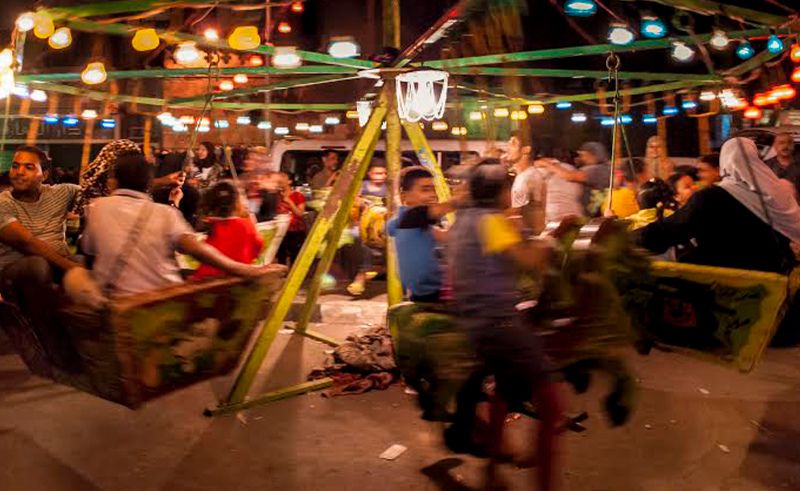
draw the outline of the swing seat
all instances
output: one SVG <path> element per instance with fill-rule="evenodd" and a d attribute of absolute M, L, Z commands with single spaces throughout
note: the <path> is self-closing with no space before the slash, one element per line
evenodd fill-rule
<path fill-rule="evenodd" d="M 235 368 L 257 325 L 265 318 L 273 295 L 282 286 L 284 273 L 276 271 L 254 280 L 227 278 L 178 285 L 143 294 L 122 297 L 114 301 L 106 313 L 91 312 L 70 307 L 59 310 L 59 325 L 51 326 L 65 334 L 70 341 L 57 354 L 49 343 L 42 343 L 26 318 L 15 305 L 8 302 L 0 302 L 0 321 L 15 348 L 33 373 L 76 388 L 107 400 L 135 409 L 148 400 L 162 396 L 195 383 L 228 373 Z"/>

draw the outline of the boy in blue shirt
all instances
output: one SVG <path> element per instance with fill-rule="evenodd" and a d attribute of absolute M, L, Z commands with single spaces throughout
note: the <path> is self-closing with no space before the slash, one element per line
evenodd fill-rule
<path fill-rule="evenodd" d="M 400 192 L 402 204 L 396 216 L 387 223 L 387 234 L 395 239 L 399 271 L 401 282 L 411 301 L 418 302 L 436 302 L 440 300 L 443 283 L 443 275 L 438 254 L 438 242 L 444 239 L 447 233 L 436 225 L 444 215 L 453 211 L 453 202 L 438 203 L 432 173 L 423 167 L 416 166 L 403 169 L 400 178 Z"/>

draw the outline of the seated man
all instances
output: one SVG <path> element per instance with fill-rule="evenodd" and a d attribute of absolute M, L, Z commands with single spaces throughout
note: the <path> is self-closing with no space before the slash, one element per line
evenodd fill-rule
<path fill-rule="evenodd" d="M 50 159 L 44 151 L 32 146 L 22 146 L 15 151 L 9 175 L 12 189 L 0 194 L 0 291 L 5 299 L 16 303 L 27 314 L 38 337 L 49 351 L 58 352 L 58 347 L 65 341 L 52 329 L 56 303 L 54 284 L 54 267 L 59 280 L 65 271 L 79 265 L 66 258 L 69 254 L 65 236 L 66 226 L 66 216 L 81 188 L 74 184 L 44 185 L 50 169 Z"/>
<path fill-rule="evenodd" d="M 96 282 L 106 296 L 136 294 L 183 282 L 175 256 L 175 251 L 190 255 L 203 263 L 233 275 L 253 277 L 269 271 L 274 267 L 256 267 L 236 262 L 209 245 L 197 239 L 192 229 L 178 210 L 171 206 L 154 203 L 148 194 L 153 180 L 153 169 L 140 154 L 121 157 L 112 172 L 110 187 L 114 189 L 111 196 L 97 199 L 88 208 L 86 214 L 87 223 L 82 240 L 83 251 L 95 258 L 92 273 Z"/>
<path fill-rule="evenodd" d="M 445 238 L 445 232 L 435 226 L 444 215 L 454 210 L 452 202 L 438 204 L 432 173 L 426 169 L 418 166 L 404 169 L 400 178 L 401 205 L 396 216 L 387 223 L 387 234 L 395 239 L 400 278 L 404 289 L 408 293 L 410 300 L 417 302 L 439 302 L 443 283 L 441 266 L 437 254 L 437 241 Z"/>

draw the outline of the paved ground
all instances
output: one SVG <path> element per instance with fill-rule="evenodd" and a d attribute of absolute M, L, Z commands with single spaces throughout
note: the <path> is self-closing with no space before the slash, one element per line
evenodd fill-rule
<path fill-rule="evenodd" d="M 325 399 L 314 393 L 244 412 L 240 417 L 204 418 L 200 413 L 228 388 L 229 380 L 221 379 L 195 386 L 155 402 L 136 413 L 30 375 L 0 337 L 0 491 L 114 491 L 381 490 L 479 490 L 481 461 L 469 458 L 455 459 L 441 448 L 438 427 L 421 421 L 414 403 L 399 387 L 364 395 Z M 564 489 L 574 491 L 723 491 L 800 490 L 800 349 L 770 351 L 764 363 L 748 376 L 673 354 L 655 353 L 648 357 L 628 356 L 642 386 L 632 423 L 621 429 L 609 429 L 598 410 L 597 391 L 568 402 L 573 409 L 586 408 L 592 412 L 588 432 L 564 438 Z M 310 369 L 322 361 L 327 346 L 287 334 L 280 335 L 265 367 L 262 387 L 268 389 L 301 381 Z M 381 298 L 356 303 L 330 295 L 323 306 L 321 331 L 339 337 L 381 320 Z M 378 455 L 394 442 L 408 446 L 408 451 L 393 463 L 378 459 Z M 506 476 L 513 489 L 528 489 L 525 471 L 507 469 Z M 510 425 L 513 438 L 520 444 L 530 434 L 529 421 L 519 421 Z"/>

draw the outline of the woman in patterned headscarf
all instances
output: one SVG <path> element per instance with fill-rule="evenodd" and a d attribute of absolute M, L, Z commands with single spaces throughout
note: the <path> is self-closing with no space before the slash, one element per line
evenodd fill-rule
<path fill-rule="evenodd" d="M 106 196 L 110 194 L 107 184 L 108 177 L 111 170 L 120 156 L 133 153 L 141 154 L 141 151 L 135 143 L 126 139 L 122 139 L 112 141 L 103 147 L 97 157 L 89 164 L 88 168 L 81 173 L 80 180 L 82 191 L 72 211 L 82 215 L 85 206 L 94 198 Z"/>

